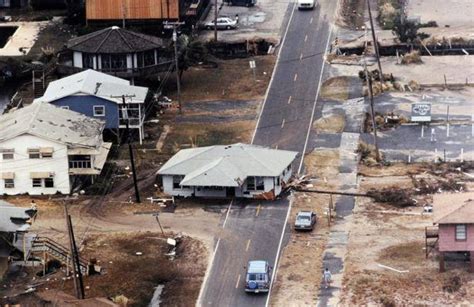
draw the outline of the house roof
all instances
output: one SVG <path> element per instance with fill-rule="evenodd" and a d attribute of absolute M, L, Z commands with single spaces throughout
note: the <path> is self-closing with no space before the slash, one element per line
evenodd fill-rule
<path fill-rule="evenodd" d="M 155 49 L 164 48 L 164 41 L 160 38 L 131 31 L 115 26 L 113 26 L 69 40 L 67 44 L 68 49 L 75 51 L 90 53 L 114 54 L 125 53 L 131 53 Z"/>
<path fill-rule="evenodd" d="M 469 192 L 465 193 L 443 194 L 433 195 L 433 213 L 434 223 L 441 224 L 474 224 L 474 192 Z"/>
<path fill-rule="evenodd" d="M 159 175 L 185 175 L 184 179 L 179 184 L 189 186 L 215 186 L 236 187 L 241 186 L 244 180 L 249 176 L 253 176 L 272 177 L 280 175 L 286 167 L 292 163 L 298 152 L 271 149 L 253 145 L 237 143 L 232 145 L 220 145 L 182 150 L 173 156 L 170 160 L 166 162 L 158 172 Z"/>
<path fill-rule="evenodd" d="M 36 209 L 29 208 L 25 208 L 17 207 L 7 202 L 0 200 L 0 232 L 10 232 L 25 231 L 29 229 L 30 225 L 30 219 L 36 215 Z"/>
<path fill-rule="evenodd" d="M 20 109 L 15 110 L 0 116 L 0 142 L 25 134 L 33 135 L 42 138 L 68 145 L 98 148 L 102 143 L 102 132 L 105 126 L 105 122 L 97 119 L 91 118 L 76 112 L 59 108 L 47 103 L 35 102 L 30 105 Z"/>
<path fill-rule="evenodd" d="M 122 99 L 116 97 L 121 95 L 132 96 L 125 100 L 129 103 L 142 103 L 145 101 L 149 88 L 130 85 L 129 81 L 93 70 L 89 69 L 61 79 L 54 81 L 49 84 L 47 89 L 42 97 L 36 99 L 35 101 L 47 102 L 51 102 L 68 96 L 81 94 L 82 95 L 92 95 L 118 103 L 122 104 Z"/>

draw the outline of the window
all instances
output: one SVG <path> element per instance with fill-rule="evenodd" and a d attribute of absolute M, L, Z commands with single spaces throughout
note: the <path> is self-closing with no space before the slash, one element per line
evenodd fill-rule
<path fill-rule="evenodd" d="M 466 225 L 456 225 L 455 228 L 455 239 L 459 241 L 465 241 L 467 238 L 467 229 Z"/>
<path fill-rule="evenodd" d="M 32 181 L 32 187 L 42 187 L 42 179 L 40 178 L 33 178 Z"/>
<path fill-rule="evenodd" d="M 276 179 L 276 185 L 279 186 L 280 184 L 280 179 L 279 175 Z"/>
<path fill-rule="evenodd" d="M 89 68 L 94 69 L 94 56 L 92 54 L 84 53 L 82 54 L 83 62 L 83 68 Z"/>
<path fill-rule="evenodd" d="M 44 178 L 44 186 L 47 188 L 53 188 L 54 186 L 54 179 L 52 178 Z"/>
<path fill-rule="evenodd" d="M 150 50 L 148 51 L 147 51 L 137 54 L 137 67 L 143 67 L 152 66 L 156 64 L 155 57 L 155 50 Z"/>
<path fill-rule="evenodd" d="M 3 149 L 2 152 L 2 158 L 3 160 L 7 160 L 14 159 L 14 149 Z"/>
<path fill-rule="evenodd" d="M 184 178 L 184 176 L 173 176 L 173 189 L 181 189 L 180 183 Z"/>
<path fill-rule="evenodd" d="M 105 54 L 101 55 L 101 60 L 102 70 L 109 71 L 122 71 L 126 70 L 127 66 L 127 58 L 125 54 L 120 54 L 108 55 Z"/>
<path fill-rule="evenodd" d="M 29 158 L 32 159 L 40 159 L 41 157 L 40 153 L 40 149 L 38 148 L 31 148 L 29 149 L 28 150 Z"/>
<path fill-rule="evenodd" d="M 255 177 L 256 186 L 255 190 L 264 190 L 264 178 L 262 177 Z"/>
<path fill-rule="evenodd" d="M 70 109 L 69 106 L 61 106 L 60 108 L 62 109 L 69 110 Z"/>
<path fill-rule="evenodd" d="M 7 188 L 14 188 L 14 179 L 4 179 L 4 187 Z"/>
<path fill-rule="evenodd" d="M 93 114 L 94 116 L 98 116 L 102 117 L 105 116 L 105 106 L 100 106 L 96 105 L 98 106 L 93 106 Z"/>
<path fill-rule="evenodd" d="M 290 166 L 289 164 L 286 170 L 289 171 L 290 171 L 291 167 L 291 163 Z"/>
<path fill-rule="evenodd" d="M 247 180 L 247 190 L 255 190 L 255 177 L 248 177 Z"/>
<path fill-rule="evenodd" d="M 41 158 L 52 158 L 53 156 L 54 148 L 52 147 L 42 147 L 44 148 L 40 148 L 40 152 Z"/>

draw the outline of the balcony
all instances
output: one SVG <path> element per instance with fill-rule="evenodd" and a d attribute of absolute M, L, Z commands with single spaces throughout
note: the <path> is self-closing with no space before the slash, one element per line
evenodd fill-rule
<path fill-rule="evenodd" d="M 113 143 L 104 142 L 98 149 L 99 150 L 98 154 L 94 154 L 92 159 L 91 155 L 83 154 L 69 154 L 69 175 L 100 175 L 101 172 L 107 159 L 108 154 Z"/>
<path fill-rule="evenodd" d="M 111 75 L 122 78 L 141 77 L 145 77 L 154 76 L 160 73 L 167 72 L 170 68 L 170 66 L 173 62 L 169 60 L 158 64 L 145 67 L 136 68 L 110 69 L 96 69 L 96 71 L 102 72 Z M 90 68 L 84 68 L 74 67 L 67 63 L 59 63 L 57 67 L 58 73 L 62 75 L 69 75 L 74 74 Z"/>
<path fill-rule="evenodd" d="M 128 120 L 130 129 L 131 128 L 136 128 L 141 126 L 141 122 L 139 118 L 129 118 Z M 126 128 L 127 120 L 122 118 L 119 119 L 119 124 L 120 128 Z"/>

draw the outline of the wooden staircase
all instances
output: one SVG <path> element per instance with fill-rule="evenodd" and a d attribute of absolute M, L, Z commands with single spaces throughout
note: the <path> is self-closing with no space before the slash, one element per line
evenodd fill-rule
<path fill-rule="evenodd" d="M 33 242 L 31 250 L 31 253 L 45 253 L 49 256 L 60 261 L 68 266 L 71 266 L 71 256 L 69 250 L 65 247 L 55 242 L 48 238 L 44 237 L 37 237 Z M 80 256 L 79 263 L 80 261 L 80 267 L 82 274 L 86 275 L 88 272 L 88 261 Z"/>

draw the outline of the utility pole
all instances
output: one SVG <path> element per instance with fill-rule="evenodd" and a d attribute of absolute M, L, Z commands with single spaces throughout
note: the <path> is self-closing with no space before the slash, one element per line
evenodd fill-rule
<path fill-rule="evenodd" d="M 159 214 L 158 212 L 154 214 L 152 215 L 154 215 L 159 226 L 161 230 L 163 237 L 165 234 L 161 224 L 159 220 Z"/>
<path fill-rule="evenodd" d="M 217 30 L 217 26 L 218 10 L 218 4 L 217 0 L 214 0 L 214 41 L 217 42 L 218 38 Z"/>
<path fill-rule="evenodd" d="M 141 203 L 139 191 L 137 181 L 136 170 L 135 166 L 133 150 L 131 142 L 131 135 L 129 125 L 128 110 L 126 102 L 126 98 L 131 98 L 135 96 L 136 95 L 123 95 L 121 96 L 110 96 L 113 98 L 122 98 L 122 117 L 125 121 L 126 125 L 126 129 L 127 141 L 129 149 L 129 153 L 132 170 L 133 179 L 135 192 L 135 198 L 137 203 Z"/>
<path fill-rule="evenodd" d="M 378 45 L 376 38 L 375 33 L 374 25 L 372 17 L 370 4 L 370 0 L 367 0 L 368 11 L 369 15 L 371 29 L 373 42 L 375 52 L 378 64 L 379 71 L 380 75 L 380 82 L 383 83 L 384 83 L 384 79 L 381 65 L 380 61 L 380 57 Z"/>
<path fill-rule="evenodd" d="M 372 78 L 369 74 L 367 68 L 366 63 L 364 63 L 365 76 L 366 76 L 368 90 L 370 101 L 371 117 L 372 121 L 373 135 L 374 144 L 376 152 L 376 161 L 380 163 L 380 155 L 377 140 L 377 129 L 375 120 L 374 103 L 373 99 L 372 82 Z"/>
<path fill-rule="evenodd" d="M 166 29 L 173 29 L 173 33 L 172 38 L 174 47 L 175 67 L 176 74 L 177 92 L 177 96 L 179 112 L 180 113 L 182 112 L 181 95 L 181 85 L 179 73 L 179 59 L 177 41 L 178 36 L 177 33 L 177 27 L 186 23 L 184 22 L 165 22 L 164 24 Z"/>
<path fill-rule="evenodd" d="M 76 299 L 84 299 L 85 297 L 84 291 L 84 287 L 80 265 L 79 259 L 79 255 L 77 250 L 77 246 L 75 241 L 73 229 L 72 224 L 71 217 L 68 212 L 67 203 L 65 199 L 64 203 L 64 207 L 66 222 L 66 226 L 67 226 L 70 245 L 70 252 L 72 265 L 74 286 L 76 294 Z"/>

